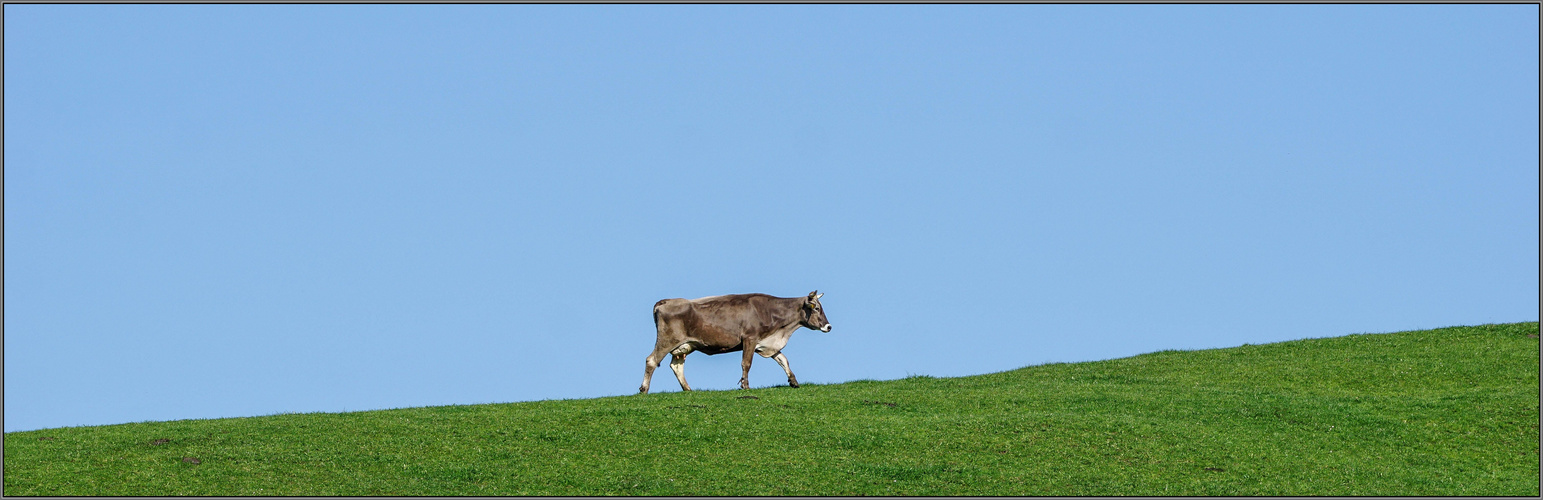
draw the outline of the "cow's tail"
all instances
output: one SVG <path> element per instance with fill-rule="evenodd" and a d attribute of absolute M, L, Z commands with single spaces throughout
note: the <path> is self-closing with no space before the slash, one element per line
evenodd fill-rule
<path fill-rule="evenodd" d="M 656 326 L 657 327 L 661 325 L 661 314 L 660 307 L 669 299 L 664 299 L 657 301 L 653 308 L 653 316 Z"/>

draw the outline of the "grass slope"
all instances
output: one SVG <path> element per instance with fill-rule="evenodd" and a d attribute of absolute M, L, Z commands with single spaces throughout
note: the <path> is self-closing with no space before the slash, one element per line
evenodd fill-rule
<path fill-rule="evenodd" d="M 989 375 L 721 391 L 327 414 L 293 414 L 248 418 L 158 422 L 7 433 L 4 437 L 4 495 L 1055 495 L 1539 495 L 1539 326 L 1533 322 L 1307 340 L 1201 351 L 1167 351 L 1108 361 L 1037 366 Z"/>

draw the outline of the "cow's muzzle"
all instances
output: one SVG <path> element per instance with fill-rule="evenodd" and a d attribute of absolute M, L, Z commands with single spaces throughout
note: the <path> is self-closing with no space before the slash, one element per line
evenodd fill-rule
<path fill-rule="evenodd" d="M 825 332 L 827 333 L 831 331 L 833 325 L 827 324 L 821 328 L 820 327 L 820 331 Z"/>

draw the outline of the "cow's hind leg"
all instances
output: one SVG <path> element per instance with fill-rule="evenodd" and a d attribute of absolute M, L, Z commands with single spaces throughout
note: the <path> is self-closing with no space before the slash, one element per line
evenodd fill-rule
<path fill-rule="evenodd" d="M 794 374 L 791 371 L 785 356 L 779 351 L 773 358 L 784 370 L 787 374 L 789 383 L 791 387 L 795 388 L 800 387 Z"/>
<path fill-rule="evenodd" d="M 683 391 L 690 391 L 692 390 L 686 380 L 683 367 L 686 356 L 695 349 L 688 343 L 682 345 L 670 352 L 671 356 L 670 367 L 675 374 L 681 386 Z"/>
<path fill-rule="evenodd" d="M 655 350 L 646 358 L 644 378 L 639 390 L 640 393 L 647 393 L 649 390 L 651 377 L 655 369 L 658 367 L 664 356 L 668 352 L 668 348 L 662 348 L 656 346 Z"/>

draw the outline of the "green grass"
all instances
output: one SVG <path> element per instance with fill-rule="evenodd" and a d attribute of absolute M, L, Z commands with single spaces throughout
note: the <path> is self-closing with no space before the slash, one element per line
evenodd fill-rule
<path fill-rule="evenodd" d="M 1167 351 L 1108 361 L 1036 366 L 994 374 L 956 378 L 912 377 L 900 380 L 754 389 L 326 414 L 291 414 L 249 418 L 156 422 L 5 433 L 4 440 L 4 495 L 23 495 L 1422 495 L 1539 496 L 1539 379 L 1538 322 L 1316 339 L 1200 351 Z"/>

